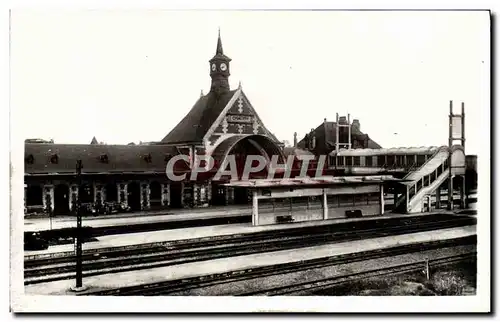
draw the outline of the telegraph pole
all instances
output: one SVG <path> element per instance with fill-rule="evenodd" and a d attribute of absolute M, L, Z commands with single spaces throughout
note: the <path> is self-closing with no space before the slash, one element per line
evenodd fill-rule
<path fill-rule="evenodd" d="M 450 101 L 450 105 L 449 126 L 449 140 L 448 144 L 449 148 L 448 163 L 449 170 L 448 168 L 449 173 L 448 190 L 448 205 L 447 209 L 449 210 L 453 210 L 453 183 L 452 160 L 452 156 L 453 134 L 453 103 L 454 102 Z"/>
<path fill-rule="evenodd" d="M 82 236 L 83 238 L 82 229 L 81 199 L 80 196 L 82 184 L 81 174 L 83 166 L 82 165 L 82 160 L 77 160 L 76 167 L 76 173 L 78 188 L 78 193 L 76 209 L 77 221 L 77 225 L 75 242 L 76 264 L 76 284 L 74 290 L 79 291 L 83 290 L 82 275 L 83 266 L 82 259 Z"/>

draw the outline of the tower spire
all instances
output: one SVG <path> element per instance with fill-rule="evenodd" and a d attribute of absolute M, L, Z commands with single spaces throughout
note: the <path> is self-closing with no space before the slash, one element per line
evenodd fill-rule
<path fill-rule="evenodd" d="M 223 53 L 222 43 L 220 33 L 220 29 L 219 27 L 216 52 L 215 56 L 210 60 L 210 74 L 212 81 L 210 92 L 222 93 L 230 90 L 229 82 L 228 79 L 230 75 L 230 68 L 229 63 L 232 60 Z"/>
<path fill-rule="evenodd" d="M 221 39 L 220 31 L 220 27 L 219 26 L 218 33 L 218 40 L 217 44 L 216 55 L 223 55 L 223 49 Z"/>

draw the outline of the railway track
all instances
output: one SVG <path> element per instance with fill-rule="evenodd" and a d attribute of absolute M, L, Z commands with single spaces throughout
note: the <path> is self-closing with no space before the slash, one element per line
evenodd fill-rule
<path fill-rule="evenodd" d="M 417 232 L 475 224 L 475 219 L 451 216 L 432 220 L 423 220 L 421 216 L 415 221 L 406 221 L 398 225 L 383 225 L 371 229 L 344 231 L 332 231 L 332 227 L 324 227 L 318 232 L 312 231 L 307 234 L 302 230 L 294 231 L 287 235 L 287 230 L 276 232 L 271 232 L 232 236 L 215 240 L 180 241 L 171 243 L 163 247 L 157 247 L 150 249 L 122 250 L 112 251 L 95 256 L 86 256 L 84 263 L 84 276 L 90 276 L 134 270 L 174 265 L 184 263 L 266 252 L 321 245 L 327 243 L 348 241 Z M 65 258 L 45 259 L 25 262 L 25 285 L 74 278 L 75 267 L 74 256 Z"/>
<path fill-rule="evenodd" d="M 303 227 L 291 228 L 279 230 L 256 232 L 252 233 L 226 235 L 214 237 L 205 237 L 192 239 L 160 242 L 142 244 L 108 248 L 90 249 L 84 250 L 83 260 L 93 260 L 97 257 L 105 256 L 110 257 L 120 253 L 129 255 L 140 254 L 147 252 L 158 252 L 167 250 L 193 248 L 200 243 L 206 246 L 212 246 L 224 244 L 228 242 L 245 242 L 251 240 L 259 240 L 263 238 L 286 236 L 300 236 L 307 234 L 326 232 L 348 232 L 354 230 L 376 229 L 393 225 L 411 225 L 422 222 L 445 220 L 456 220 L 457 216 L 446 214 L 437 214 L 430 216 L 419 216 L 403 218 L 379 219 L 322 225 Z M 50 254 L 25 256 L 25 267 L 38 266 L 72 261 L 76 260 L 73 251 Z M 471 224 L 476 224 L 476 219 L 469 219 Z"/>
<path fill-rule="evenodd" d="M 417 262 L 397 265 L 384 268 L 343 275 L 327 278 L 306 282 L 285 286 L 272 288 L 258 291 L 246 292 L 234 295 L 239 296 L 278 296 L 291 295 L 298 296 L 311 295 L 312 292 L 327 289 L 347 283 L 365 279 L 378 277 L 391 276 L 423 270 L 425 262 L 419 261 Z M 475 260 L 478 252 L 469 253 L 445 257 L 428 261 L 430 267 L 434 268 L 470 260 Z"/>
<path fill-rule="evenodd" d="M 175 295 L 175 293 L 184 292 L 191 289 L 197 289 L 222 284 L 245 281 L 259 278 L 296 272 L 319 268 L 380 258 L 405 254 L 409 253 L 455 246 L 462 244 L 472 244 L 476 242 L 476 236 L 472 236 L 453 240 L 437 241 L 400 246 L 389 248 L 350 254 L 346 254 L 303 261 L 259 267 L 248 269 L 182 279 L 126 287 L 85 293 L 80 295 L 115 296 L 144 296 Z M 278 291 L 285 292 L 284 288 L 280 290 L 276 289 L 264 290 L 269 293 Z M 235 295 L 244 295 L 248 296 L 253 294 L 249 292 Z M 418 269 L 422 269 L 422 264 Z M 306 283 L 301 283 L 305 287 Z"/>

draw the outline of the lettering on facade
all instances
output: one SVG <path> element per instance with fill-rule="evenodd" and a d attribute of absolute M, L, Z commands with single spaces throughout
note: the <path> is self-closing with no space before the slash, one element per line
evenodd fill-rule
<path fill-rule="evenodd" d="M 228 122 L 237 123 L 253 123 L 253 119 L 251 116 L 239 115 L 229 115 L 227 116 L 227 120 Z"/>

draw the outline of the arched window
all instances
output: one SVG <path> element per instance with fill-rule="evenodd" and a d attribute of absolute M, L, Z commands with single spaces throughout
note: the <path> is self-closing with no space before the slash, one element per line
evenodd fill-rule
<path fill-rule="evenodd" d="M 94 192 L 93 185 L 89 184 L 83 184 L 82 187 L 81 191 L 79 191 L 79 196 L 82 203 L 93 203 L 94 201 Z"/>
<path fill-rule="evenodd" d="M 150 199 L 153 200 L 161 200 L 162 193 L 161 189 L 161 185 L 160 183 L 156 181 L 152 181 L 150 184 Z"/>
<path fill-rule="evenodd" d="M 117 202 L 118 200 L 118 190 L 116 184 L 112 183 L 109 183 L 105 185 L 105 192 L 106 202 Z"/>

